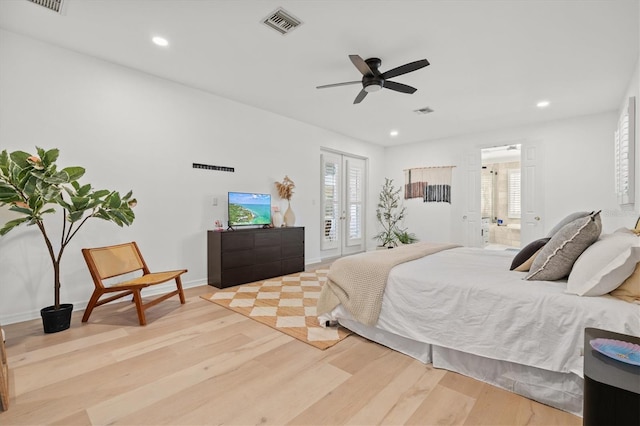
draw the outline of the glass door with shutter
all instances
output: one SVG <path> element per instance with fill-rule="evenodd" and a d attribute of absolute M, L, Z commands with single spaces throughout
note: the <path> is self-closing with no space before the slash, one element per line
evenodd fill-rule
<path fill-rule="evenodd" d="M 321 229 L 321 254 L 322 258 L 336 257 L 360 252 L 366 250 L 364 224 L 365 212 L 366 160 L 344 154 L 324 150 L 321 155 L 321 216 L 322 220 Z"/>

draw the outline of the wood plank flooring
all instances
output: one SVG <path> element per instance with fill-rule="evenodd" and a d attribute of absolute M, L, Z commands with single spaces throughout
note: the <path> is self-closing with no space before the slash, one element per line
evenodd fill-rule
<path fill-rule="evenodd" d="M 0 412 L 0 425 L 209 425 L 213 424 L 384 425 L 581 425 L 580 418 L 458 374 L 437 369 L 355 335 L 325 351 L 321 351 L 243 316 L 203 300 L 199 296 L 211 290 L 207 285 L 186 290 L 187 303 L 181 306 L 175 297 L 147 311 L 148 326 L 139 327 L 134 304 L 126 302 L 98 307 L 87 324 L 81 324 L 81 312 L 74 312 L 71 329 L 45 336 L 40 320 L 2 326 L 7 334 L 7 349 L 10 372 L 10 405 L 8 411 Z"/>

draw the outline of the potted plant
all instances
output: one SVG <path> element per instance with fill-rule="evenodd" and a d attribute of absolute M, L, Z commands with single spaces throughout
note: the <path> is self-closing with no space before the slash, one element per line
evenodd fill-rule
<path fill-rule="evenodd" d="M 403 229 L 399 229 L 395 231 L 394 232 L 394 233 L 397 238 L 399 243 L 404 244 L 411 244 L 417 242 L 418 240 L 415 234 L 413 233 L 409 233 L 406 229 L 402 230 Z"/>
<path fill-rule="evenodd" d="M 379 195 L 379 200 L 376 211 L 376 218 L 382 227 L 381 231 L 373 237 L 380 241 L 382 247 L 392 248 L 398 245 L 399 239 L 396 232 L 401 232 L 399 225 L 404 218 L 406 210 L 405 206 L 400 206 L 400 188 L 396 189 L 393 184 L 393 179 L 385 178 L 385 183 L 382 187 L 381 191 Z"/>
<path fill-rule="evenodd" d="M 45 333 L 57 332 L 69 328 L 73 304 L 60 304 L 60 264 L 65 248 L 90 217 L 98 218 L 113 222 L 120 226 L 131 224 L 135 217 L 132 208 L 136 203 L 131 191 L 123 197 L 117 192 L 106 190 L 93 190 L 90 184 L 81 185 L 77 180 L 85 174 L 85 169 L 81 167 L 66 167 L 59 171 L 56 163 L 59 153 L 58 149 L 45 150 L 36 146 L 37 156 L 21 151 L 16 151 L 9 154 L 4 149 L 0 154 L 0 206 L 9 205 L 9 210 L 18 213 L 21 217 L 6 222 L 0 230 L 0 237 L 22 224 L 36 225 L 42 235 L 53 266 L 54 304 L 41 310 Z M 45 225 L 45 215 L 56 212 L 55 206 L 61 207 L 64 213 L 59 244 L 54 244 Z"/>

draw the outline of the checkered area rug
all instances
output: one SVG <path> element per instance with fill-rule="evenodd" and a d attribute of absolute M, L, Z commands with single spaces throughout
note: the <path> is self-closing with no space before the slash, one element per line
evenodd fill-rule
<path fill-rule="evenodd" d="M 260 322 L 322 350 L 329 348 L 348 336 L 351 332 L 341 327 L 331 327 L 324 328 L 319 326 L 316 311 L 317 302 L 322 285 L 326 282 L 328 270 L 322 269 L 311 272 L 304 272 L 224 289 L 201 296 L 205 300 L 215 303 Z"/>

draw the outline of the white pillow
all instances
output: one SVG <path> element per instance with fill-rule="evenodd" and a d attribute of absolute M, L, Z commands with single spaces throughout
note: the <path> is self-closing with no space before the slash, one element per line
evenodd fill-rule
<path fill-rule="evenodd" d="M 628 230 L 621 232 L 620 230 L 612 234 L 603 235 L 600 239 L 586 249 L 575 262 L 568 279 L 567 292 L 583 296 L 598 296 L 606 294 L 616 289 L 631 275 L 640 259 L 640 238 Z"/>

